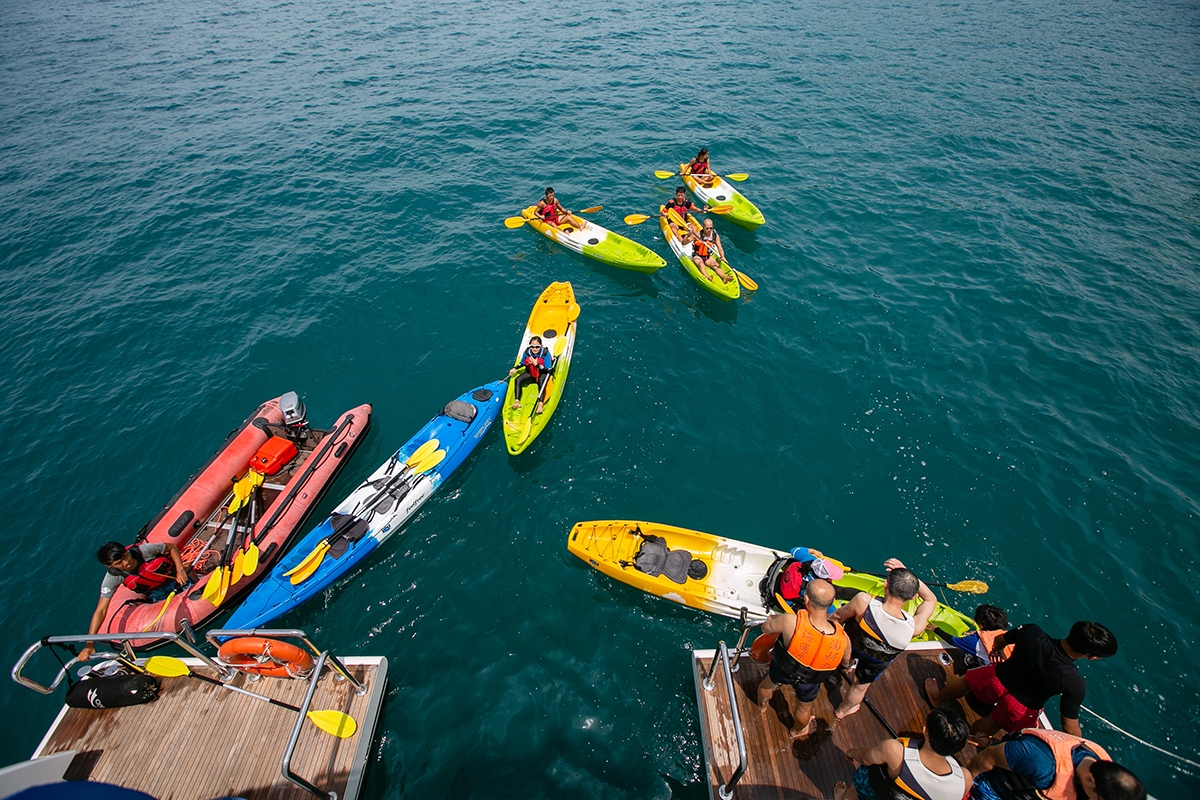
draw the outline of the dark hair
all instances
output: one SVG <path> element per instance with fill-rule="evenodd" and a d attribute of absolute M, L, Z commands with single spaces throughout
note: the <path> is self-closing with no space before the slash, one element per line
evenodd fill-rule
<path fill-rule="evenodd" d="M 913 572 L 905 567 L 891 570 L 888 574 L 886 582 L 886 592 L 906 601 L 910 600 L 918 595 L 920 581 Z"/>
<path fill-rule="evenodd" d="M 697 153 L 697 158 L 708 155 L 708 151 L 707 148 L 701 148 L 698 154 Z"/>
<path fill-rule="evenodd" d="M 108 566 L 121 559 L 127 552 L 126 547 L 118 542 L 110 541 L 102 545 L 96 552 L 96 557 L 103 565 Z"/>
<path fill-rule="evenodd" d="M 1081 655 L 1091 657 L 1110 657 L 1118 651 L 1117 639 L 1109 629 L 1098 623 L 1087 621 L 1079 621 L 1073 625 L 1067 639 L 1067 643 L 1073 650 Z"/>
<path fill-rule="evenodd" d="M 545 191 L 546 194 L 550 194 L 555 192 L 554 191 L 553 187 L 547 187 Z"/>
<path fill-rule="evenodd" d="M 1146 800 L 1147 792 L 1140 780 L 1131 772 L 1118 764 L 1108 761 L 1096 761 L 1091 766 L 1091 775 L 1095 781 L 1097 795 L 1100 800 Z"/>
<path fill-rule="evenodd" d="M 540 336 L 534 335 L 530 337 L 529 343 L 532 344 L 535 339 L 539 344 L 542 344 L 542 340 Z"/>
<path fill-rule="evenodd" d="M 947 757 L 959 752 L 966 746 L 969 733 L 969 726 L 963 717 L 949 708 L 939 707 L 930 712 L 926 719 L 926 733 L 931 747 L 937 754 Z"/>
<path fill-rule="evenodd" d="M 686 193 L 686 188 L 683 186 L 678 186 L 675 191 L 676 193 L 677 194 L 681 192 Z"/>
<path fill-rule="evenodd" d="M 983 631 L 1007 630 L 1009 624 L 1006 612 L 1002 609 L 993 605 L 982 604 L 974 611 L 974 620 Z"/>

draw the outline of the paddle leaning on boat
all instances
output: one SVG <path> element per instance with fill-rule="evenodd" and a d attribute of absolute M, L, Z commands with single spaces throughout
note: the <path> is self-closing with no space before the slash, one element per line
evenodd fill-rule
<path fill-rule="evenodd" d="M 109 541 L 96 555 L 108 572 L 101 585 L 100 598 L 89 624 L 88 634 L 179 630 L 185 622 L 195 629 L 204 626 L 230 602 L 239 598 L 278 560 L 309 513 L 353 453 L 370 423 L 371 407 L 363 404 L 342 414 L 332 431 L 309 428 L 304 405 L 293 391 L 260 405 L 197 475 L 138 533 L 132 546 Z"/>
<path fill-rule="evenodd" d="M 233 613 L 225 627 L 250 629 L 261 627 L 322 591 L 377 549 L 406 523 L 455 469 L 465 461 L 498 416 L 505 386 L 498 381 L 481 386 L 451 401 L 335 508 L 327 519 L 307 534 Z"/>
<path fill-rule="evenodd" d="M 519 346 L 516 362 L 510 370 L 504 408 L 502 412 L 504 435 L 510 455 L 518 455 L 528 448 L 546 426 L 558 405 L 564 390 L 569 371 L 575 343 L 577 323 L 580 308 L 569 282 L 554 282 L 546 288 L 535 303 Z"/>
<path fill-rule="evenodd" d="M 653 273 L 667 264 L 660 256 L 644 246 L 567 211 L 559 204 L 551 188 L 547 188 L 545 197 L 522 211 L 520 216 L 507 218 L 504 225 L 512 230 L 526 224 L 544 236 L 577 253 L 610 265 L 642 273 Z M 578 214 L 602 211 L 602 205 L 583 209 Z"/>

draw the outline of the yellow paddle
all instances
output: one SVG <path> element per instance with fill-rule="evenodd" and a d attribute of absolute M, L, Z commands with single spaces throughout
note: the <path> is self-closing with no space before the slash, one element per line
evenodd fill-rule
<path fill-rule="evenodd" d="M 184 662 L 179 659 L 165 656 L 154 656 L 145 661 L 145 669 L 152 674 L 161 677 L 192 677 L 269 703 L 296 712 L 301 710 L 296 706 L 237 687 L 222 682 L 213 678 L 192 672 Z M 318 710 L 309 712 L 305 715 L 319 729 L 338 738 L 344 739 L 353 736 L 357 729 L 357 722 L 347 714 L 334 710 Z"/>
<path fill-rule="evenodd" d="M 262 484 L 264 480 L 264 475 L 254 470 L 249 470 L 246 476 L 234 483 L 233 492 L 233 498 L 228 507 L 228 512 L 231 514 L 237 512 L 249 497 L 254 488 Z"/>
<path fill-rule="evenodd" d="M 327 552 L 330 548 L 334 537 L 330 536 L 323 539 L 318 544 L 297 566 L 285 573 L 283 577 L 288 577 L 292 585 L 298 585 L 313 575 L 323 561 Z M 423 459 L 418 457 L 421 452 L 420 447 L 406 463 L 406 467 L 411 469 L 411 474 L 415 476 L 428 471 L 442 462 L 446 455 L 446 450 L 438 450 L 432 453 L 426 452 Z M 431 440 L 436 448 L 436 438 Z M 370 509 L 370 505 L 364 512 Z"/>
<path fill-rule="evenodd" d="M 640 225 L 652 217 L 644 214 L 630 214 L 625 217 L 623 221 L 629 225 Z M 698 213 L 714 213 L 723 215 L 732 212 L 733 205 L 719 205 L 703 210 L 698 210 Z"/>
<path fill-rule="evenodd" d="M 655 170 L 654 175 L 660 179 L 668 179 L 680 175 L 681 173 L 662 170 Z M 723 177 L 734 181 L 741 182 L 747 180 L 749 176 L 747 173 L 734 173 Z M 722 177 L 715 175 L 713 177 Z"/>
<path fill-rule="evenodd" d="M 758 284 L 743 273 L 734 268 L 730 264 L 730 269 L 732 270 L 740 284 L 748 290 L 757 290 Z M 687 227 L 683 220 L 674 209 L 668 209 L 668 218 L 677 225 L 686 228 Z"/>
<path fill-rule="evenodd" d="M 142 629 L 142 633 L 148 631 L 158 623 L 165 613 L 169 604 L 176 594 L 176 591 L 171 591 L 162 603 L 162 607 L 156 617 L 147 625 Z"/>
<path fill-rule="evenodd" d="M 925 581 L 928 586 L 936 586 L 946 588 L 958 592 L 974 594 L 986 594 L 989 589 L 988 583 L 978 580 L 971 579 L 949 584 L 937 582 Z M 827 559 L 835 562 L 847 572 L 853 572 L 883 578 L 888 577 L 887 573 L 869 572 L 852 568 L 836 560 L 827 558 Z"/>
<path fill-rule="evenodd" d="M 794 609 L 790 605 L 783 597 L 780 593 L 776 592 L 775 596 L 778 602 L 786 612 L 788 614 L 795 614 Z"/>
<path fill-rule="evenodd" d="M 505 227 L 511 229 L 515 229 L 524 225 L 527 220 L 523 217 L 509 217 L 504 220 Z M 572 213 L 593 213 L 602 210 L 604 206 L 599 205 L 582 209 Z"/>
<path fill-rule="evenodd" d="M 226 546 L 226 550 L 223 554 L 215 570 L 211 573 L 202 594 L 203 598 L 216 605 L 222 581 L 226 578 L 225 561 L 229 551 L 228 546 L 232 541 L 236 527 L 236 516 L 230 516 L 230 524 L 229 539 Z"/>

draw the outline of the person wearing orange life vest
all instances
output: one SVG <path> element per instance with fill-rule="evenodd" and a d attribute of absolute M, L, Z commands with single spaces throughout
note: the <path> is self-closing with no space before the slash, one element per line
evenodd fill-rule
<path fill-rule="evenodd" d="M 692 259 L 703 276 L 708 280 L 720 279 L 724 283 L 728 284 L 734 278 L 727 276 L 720 266 L 718 255 L 721 260 L 725 259 L 722 245 L 719 236 L 715 230 L 711 219 L 705 219 L 701 231 L 690 231 L 682 240 L 685 244 L 691 243 L 693 248 Z"/>
<path fill-rule="evenodd" d="M 882 600 L 861 591 L 833 615 L 833 621 L 845 625 L 851 645 L 851 662 L 847 671 L 848 684 L 843 700 L 835 711 L 835 717 L 840 720 L 857 712 L 869 688 L 893 660 L 908 647 L 914 635 L 924 631 L 937 608 L 937 600 L 932 591 L 897 559 L 891 558 L 884 563 L 887 576 Z M 904 609 L 904 605 L 918 595 L 921 601 L 912 615 Z"/>
<path fill-rule="evenodd" d="M 107 615 L 107 611 L 116 589 L 122 585 L 152 601 L 161 600 L 188 582 L 188 575 L 177 546 L 172 543 L 131 545 L 127 547 L 116 542 L 107 542 L 98 549 L 96 557 L 108 570 L 101 585 L 100 598 L 90 622 L 88 634 L 97 633 Z M 80 653 L 79 661 L 86 661 L 96 648 L 88 642 Z"/>
<path fill-rule="evenodd" d="M 1138 778 L 1130 771 L 1114 762 L 1102 747 L 1081 737 L 1059 731 L 1030 728 L 1009 737 L 1003 742 L 979 751 L 968 767 L 977 776 L 969 796 L 973 800 L 1113 800 L 1146 800 L 1147 792 Z"/>
<path fill-rule="evenodd" d="M 813 706 L 823 682 L 849 660 L 849 642 L 840 625 L 828 619 L 828 612 L 835 598 L 834 586 L 827 581 L 816 578 L 807 585 L 804 595 L 804 609 L 794 614 L 770 615 L 762 625 L 763 634 L 780 634 L 772 649 L 768 674 L 758 686 L 757 699 L 761 712 L 766 713 L 775 691 L 785 685 L 793 686 L 799 704 L 791 734 L 794 740 L 810 733 Z"/>
<path fill-rule="evenodd" d="M 566 209 L 557 201 L 553 187 L 547 187 L 544 196 L 538 203 L 535 210 L 535 214 L 546 223 L 556 227 L 566 224 L 572 224 L 582 228 L 582 223 L 573 217 L 570 211 Z"/>
<path fill-rule="evenodd" d="M 844 754 L 857 766 L 852 787 L 840 781 L 833 786 L 833 800 L 962 800 L 973 784 L 971 772 L 962 768 L 951 756 L 961 751 L 968 742 L 968 724 L 957 712 L 944 708 L 935 709 L 927 716 L 922 737 L 883 740 L 872 747 L 848 749 Z"/>

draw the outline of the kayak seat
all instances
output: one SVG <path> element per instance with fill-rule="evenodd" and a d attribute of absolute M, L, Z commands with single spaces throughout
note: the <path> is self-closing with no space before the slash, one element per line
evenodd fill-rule
<path fill-rule="evenodd" d="M 635 568 L 653 577 L 665 575 L 675 583 L 684 584 L 689 577 L 700 579 L 707 575 L 708 568 L 702 561 L 694 560 L 690 552 L 682 549 L 672 550 L 667 547 L 664 538 L 651 535 L 644 535 L 644 542 L 635 557 L 633 564 Z"/>
<path fill-rule="evenodd" d="M 478 402 L 486 402 L 493 397 L 493 392 L 490 390 L 481 388 L 476 390 L 471 394 L 472 398 Z"/>
<path fill-rule="evenodd" d="M 442 414 L 448 417 L 464 423 L 469 424 L 474 420 L 477 413 L 477 407 L 469 403 L 455 399 L 449 402 L 444 408 Z"/>

